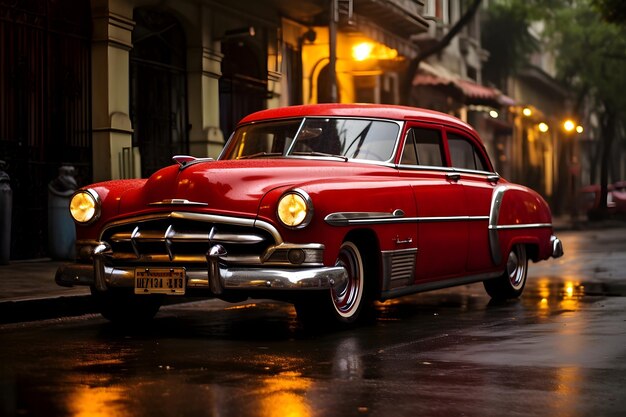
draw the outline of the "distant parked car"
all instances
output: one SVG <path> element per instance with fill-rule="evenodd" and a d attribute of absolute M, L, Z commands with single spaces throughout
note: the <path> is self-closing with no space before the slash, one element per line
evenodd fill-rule
<path fill-rule="evenodd" d="M 616 212 L 622 215 L 626 215 L 626 181 L 620 181 L 613 184 L 613 189 L 612 196 L 614 205 L 615 203 Z"/>
<path fill-rule="evenodd" d="M 616 215 L 621 216 L 626 215 L 626 181 L 620 181 L 613 184 L 608 184 L 607 205 L 608 213 L 611 215 Z M 600 206 L 601 192 L 601 188 L 599 184 L 594 184 L 585 186 L 580 189 L 580 203 L 583 213 L 584 211 L 591 220 L 598 216 L 598 211 Z"/>
<path fill-rule="evenodd" d="M 152 319 L 165 297 L 204 295 L 235 302 L 251 298 L 271 298 L 293 302 L 300 317 L 308 321 L 353 323 L 368 312 L 374 300 L 385 300 L 413 293 L 482 281 L 491 298 L 504 299 L 520 296 L 526 283 L 528 260 L 538 261 L 563 255 L 562 244 L 553 233 L 551 214 L 546 202 L 532 190 L 506 181 L 495 172 L 480 139 L 472 127 L 446 114 L 419 109 L 380 105 L 326 105 L 299 106 L 262 111 L 242 119 L 217 160 L 175 155 L 175 164 L 160 170 L 147 179 L 108 181 L 82 188 L 72 197 L 71 212 L 77 226 L 77 262 L 60 267 L 55 277 L 59 286 L 89 285 L 104 317 L 121 323 Z"/>

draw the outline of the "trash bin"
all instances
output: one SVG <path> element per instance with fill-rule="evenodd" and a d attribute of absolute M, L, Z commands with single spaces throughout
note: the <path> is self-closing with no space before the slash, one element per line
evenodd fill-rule
<path fill-rule="evenodd" d="M 11 235 L 12 198 L 12 191 L 10 185 L 10 176 L 4 171 L 5 167 L 5 161 L 0 161 L 0 264 L 8 264 L 10 257 Z"/>
<path fill-rule="evenodd" d="M 74 175 L 74 167 L 70 166 L 61 166 L 58 172 L 59 176 L 48 184 L 48 246 L 50 257 L 54 259 L 74 259 L 75 255 L 75 242 L 76 238 L 75 229 L 75 225 L 71 217 L 69 210 L 69 204 L 72 195 L 77 188 L 77 184 Z"/>

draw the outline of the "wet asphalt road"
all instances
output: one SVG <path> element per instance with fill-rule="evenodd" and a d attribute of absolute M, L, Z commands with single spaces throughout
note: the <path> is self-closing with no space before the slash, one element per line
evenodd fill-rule
<path fill-rule="evenodd" d="M 267 301 L 233 305 L 211 300 L 164 307 L 150 327 L 137 331 L 118 330 L 96 315 L 0 326 L 0 416 L 285 416 L 621 416 L 626 415 L 626 228 L 562 233 L 566 252 L 565 258 L 530 265 L 529 281 L 522 299 L 493 306 L 480 284 L 415 295 L 379 305 L 374 323 L 347 331 L 313 331 L 302 328 L 291 305 Z"/>

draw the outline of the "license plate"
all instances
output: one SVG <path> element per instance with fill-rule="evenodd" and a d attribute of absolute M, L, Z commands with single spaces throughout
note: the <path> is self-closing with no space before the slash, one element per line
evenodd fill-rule
<path fill-rule="evenodd" d="M 181 295 L 185 295 L 186 280 L 184 268 L 137 268 L 135 271 L 135 294 L 156 294 Z"/>

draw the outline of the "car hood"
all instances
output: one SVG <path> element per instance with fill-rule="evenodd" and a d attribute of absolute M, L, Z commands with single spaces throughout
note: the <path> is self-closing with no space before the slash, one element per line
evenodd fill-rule
<path fill-rule="evenodd" d="M 326 181 L 341 181 L 353 176 L 373 175 L 385 168 L 373 165 L 330 160 L 286 159 L 268 159 L 225 161 L 210 161 L 192 164 L 182 169 L 177 164 L 161 169 L 151 176 L 142 187 L 126 192 L 120 199 L 120 214 L 167 207 L 167 210 L 191 208 L 202 208 L 217 214 L 252 216 L 257 214 L 261 198 L 271 190 L 282 187 L 302 187 L 309 183 L 316 182 L 322 178 Z"/>

